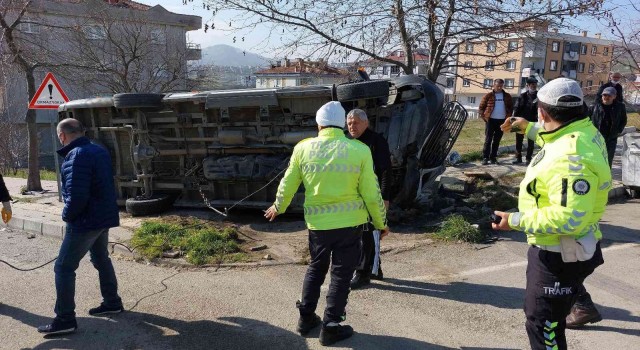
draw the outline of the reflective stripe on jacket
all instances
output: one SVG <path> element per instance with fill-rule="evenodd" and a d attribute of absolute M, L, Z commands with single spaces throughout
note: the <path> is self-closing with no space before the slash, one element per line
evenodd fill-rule
<path fill-rule="evenodd" d="M 307 227 L 314 230 L 325 230 L 356 226 L 369 222 L 369 215 L 376 229 L 386 228 L 386 212 L 373 166 L 372 156 L 368 147 L 359 141 L 346 138 L 342 130 L 337 128 L 327 128 L 320 130 L 318 137 L 304 140 L 295 146 L 288 168 L 280 183 L 274 204 L 279 214 L 285 212 L 301 183 L 305 186 L 304 214 Z"/>
<path fill-rule="evenodd" d="M 542 148 L 531 163 L 520 186 L 519 197 L 519 212 L 510 214 L 509 221 L 510 228 L 527 233 L 527 240 L 530 245 L 560 245 L 560 235 L 570 235 L 580 239 L 592 232 L 598 240 L 603 238 L 598 223 L 605 210 L 612 181 L 604 140 L 588 118 L 582 118 L 566 124 L 552 132 L 539 132 L 540 126 L 536 123 L 529 123 L 526 131 L 528 138 L 534 138 Z"/>

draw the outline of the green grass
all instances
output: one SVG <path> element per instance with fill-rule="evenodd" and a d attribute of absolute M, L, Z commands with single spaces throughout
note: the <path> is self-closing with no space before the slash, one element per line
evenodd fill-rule
<path fill-rule="evenodd" d="M 26 179 L 28 174 L 28 170 L 26 169 L 18 169 L 18 170 L 14 172 L 13 170 L 5 171 L 2 172 L 2 176 L 5 177 L 19 178 Z M 56 173 L 55 171 L 45 170 L 40 170 L 40 176 L 41 180 L 48 180 L 55 181 L 56 179 Z"/>
<path fill-rule="evenodd" d="M 215 263 L 247 261 L 248 257 L 240 248 L 237 231 L 232 228 L 219 229 L 198 220 L 193 220 L 188 225 L 179 223 L 156 220 L 149 220 L 143 222 L 140 228 L 135 231 L 130 244 L 137 248 L 138 252 L 147 259 L 161 258 L 163 252 L 174 250 L 182 251 L 186 260 L 194 265 L 217 264 Z"/>
<path fill-rule="evenodd" d="M 463 162 L 473 161 L 482 159 L 482 155 L 481 153 L 484 142 L 485 134 L 485 122 L 481 119 L 468 119 L 460 133 L 451 151 L 457 151 L 462 156 Z M 505 133 L 500 143 L 502 146 L 515 144 L 515 133 Z"/>
<path fill-rule="evenodd" d="M 627 126 L 635 126 L 640 129 L 640 113 L 629 113 L 628 116 Z"/>
<path fill-rule="evenodd" d="M 475 243 L 479 243 L 485 240 L 486 235 L 477 228 L 473 226 L 460 215 L 454 214 L 447 217 L 444 221 L 442 226 L 435 234 L 436 237 L 450 241 L 461 241 Z"/>

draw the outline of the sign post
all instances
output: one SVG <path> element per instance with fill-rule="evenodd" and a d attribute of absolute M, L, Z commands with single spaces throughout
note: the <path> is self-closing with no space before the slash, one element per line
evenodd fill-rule
<path fill-rule="evenodd" d="M 51 111 L 49 114 L 50 124 L 52 131 L 52 151 L 56 173 L 56 179 L 58 191 L 58 200 L 62 202 L 61 194 L 60 171 L 58 157 L 56 153 L 56 138 L 57 140 L 56 129 L 57 123 L 53 121 L 56 117 L 56 111 L 59 106 L 69 101 L 67 96 L 62 89 L 53 74 L 50 71 L 45 77 L 29 104 L 29 109 L 47 109 Z"/>

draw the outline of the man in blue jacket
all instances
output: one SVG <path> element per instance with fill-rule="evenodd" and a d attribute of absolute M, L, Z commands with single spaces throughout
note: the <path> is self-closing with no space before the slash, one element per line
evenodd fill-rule
<path fill-rule="evenodd" d="M 84 135 L 84 128 L 78 120 L 70 118 L 59 122 L 57 129 L 58 138 L 63 146 L 57 153 L 65 159 L 61 165 L 61 191 L 64 202 L 62 218 L 66 223 L 66 230 L 59 254 L 54 267 L 57 298 L 54 311 L 57 315 L 50 324 L 38 327 L 39 332 L 47 334 L 65 334 L 75 332 L 77 328 L 75 313 L 75 273 L 81 259 L 89 252 L 94 267 L 98 270 L 100 286 L 103 301 L 100 306 L 89 310 L 89 315 L 98 316 L 123 312 L 122 302 L 117 292 L 117 282 L 115 272 L 108 251 L 108 228 L 119 226 L 119 216 L 110 155 L 106 149 L 92 143 Z"/>

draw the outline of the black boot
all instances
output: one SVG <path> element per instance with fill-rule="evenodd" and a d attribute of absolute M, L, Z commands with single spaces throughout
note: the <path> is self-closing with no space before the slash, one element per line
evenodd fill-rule
<path fill-rule="evenodd" d="M 383 280 L 384 277 L 383 272 L 380 265 L 380 267 L 378 269 L 378 273 L 376 274 L 372 274 L 370 278 L 376 280 Z"/>
<path fill-rule="evenodd" d="M 350 283 L 351 288 L 352 290 L 360 288 L 369 284 L 370 284 L 371 280 L 370 276 L 360 272 L 356 272 Z"/>
<path fill-rule="evenodd" d="M 330 323 L 323 326 L 319 337 L 319 341 L 323 346 L 327 346 L 348 338 L 353 335 L 353 327 L 346 325 L 341 325 L 337 323 Z"/>
<path fill-rule="evenodd" d="M 309 333 L 313 329 L 318 326 L 322 324 L 321 318 L 315 314 L 309 315 L 304 315 L 306 316 L 301 315 L 298 322 L 297 330 L 301 335 L 305 335 Z"/>
<path fill-rule="evenodd" d="M 522 155 L 517 153 L 516 158 L 512 163 L 512 164 L 517 165 L 521 164 L 523 163 L 522 159 Z"/>

